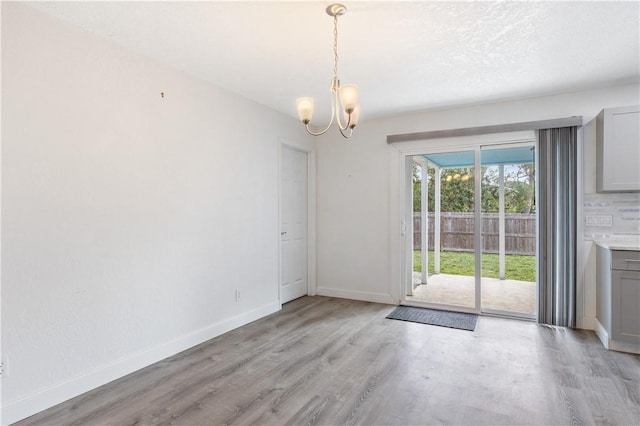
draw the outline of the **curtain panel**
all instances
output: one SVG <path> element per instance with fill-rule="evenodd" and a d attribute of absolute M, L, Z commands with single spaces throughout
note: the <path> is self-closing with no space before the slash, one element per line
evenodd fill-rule
<path fill-rule="evenodd" d="M 539 158 L 539 198 L 538 202 L 539 214 L 539 249 L 538 268 L 539 274 L 538 297 L 538 323 L 574 328 L 576 327 L 576 308 L 577 234 L 577 126 L 538 130 Z"/>

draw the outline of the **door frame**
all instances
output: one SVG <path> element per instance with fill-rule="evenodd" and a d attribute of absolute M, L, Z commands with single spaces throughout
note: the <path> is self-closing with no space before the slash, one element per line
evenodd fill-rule
<path fill-rule="evenodd" d="M 281 209 L 282 197 L 281 189 L 282 151 L 283 147 L 306 153 L 307 157 L 307 294 L 311 296 L 316 295 L 316 255 L 316 224 L 317 220 L 316 215 L 316 154 L 314 145 L 295 141 L 281 137 L 278 139 L 277 152 L 277 186 L 278 202 L 277 207 L 278 211 L 277 218 L 278 216 L 277 234 L 273 237 L 277 239 L 278 279 L 277 284 L 278 300 L 282 308 L 281 287 L 281 240 L 280 236 L 281 231 L 282 213 Z"/>
<path fill-rule="evenodd" d="M 476 306 L 472 308 L 453 305 L 420 303 L 411 302 L 406 299 L 405 290 L 410 283 L 411 276 L 410 272 L 412 259 L 412 235 L 408 230 L 412 216 L 411 195 L 407 190 L 410 177 L 407 170 L 408 158 L 428 152 L 433 153 L 457 151 L 474 151 L 478 161 L 480 153 L 480 147 L 485 146 L 521 143 L 536 143 L 536 136 L 535 131 L 519 131 L 484 135 L 443 138 L 402 142 L 397 142 L 390 145 L 390 200 L 391 204 L 389 217 L 390 241 L 390 290 L 393 297 L 401 304 L 415 304 L 419 306 L 428 306 L 440 309 L 451 309 L 461 312 L 482 313 L 479 299 L 481 295 L 479 290 L 480 282 L 477 271 L 480 256 L 476 253 Z M 476 216 L 480 207 L 478 199 L 480 195 L 476 190 Z M 476 188 L 480 183 L 478 177 L 480 169 L 476 167 Z M 476 229 L 476 246 L 481 236 L 478 228 Z"/>

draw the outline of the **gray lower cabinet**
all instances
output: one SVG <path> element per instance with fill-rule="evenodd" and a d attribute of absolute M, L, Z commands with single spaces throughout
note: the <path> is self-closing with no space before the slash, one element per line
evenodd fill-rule
<path fill-rule="evenodd" d="M 597 245 L 597 288 L 596 318 L 598 322 L 596 332 L 605 346 L 610 349 L 636 353 L 640 353 L 640 252 L 629 250 L 612 250 Z"/>

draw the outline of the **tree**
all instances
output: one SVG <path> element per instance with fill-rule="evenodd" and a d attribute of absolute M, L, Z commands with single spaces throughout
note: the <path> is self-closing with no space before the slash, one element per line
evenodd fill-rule
<path fill-rule="evenodd" d="M 422 173 L 421 168 L 415 161 L 413 164 L 412 176 L 413 186 L 413 212 L 421 212 L 421 182 L 422 184 L 421 173 Z"/>
<path fill-rule="evenodd" d="M 474 201 L 475 180 L 473 167 L 454 168 L 441 169 L 440 173 L 441 185 L 441 212 L 474 212 Z M 525 163 L 527 164 L 505 165 L 505 212 L 510 213 L 530 213 L 535 212 L 535 168 L 533 163 Z M 482 180 L 481 184 L 482 190 L 481 199 L 483 212 L 498 212 L 499 206 L 499 177 L 498 166 L 482 166 L 481 171 Z M 413 207 L 415 212 L 421 212 L 421 167 L 414 162 L 412 173 L 413 187 Z M 428 167 L 428 211 L 435 211 L 435 168 Z"/>
<path fill-rule="evenodd" d="M 535 167 L 534 163 L 527 163 L 525 164 L 520 164 L 518 172 L 518 178 L 523 177 L 526 183 L 523 189 L 524 193 L 524 204 L 522 209 L 522 213 L 531 213 L 535 212 Z"/>
<path fill-rule="evenodd" d="M 441 194 L 440 209 L 444 212 L 474 212 L 474 179 L 473 168 L 449 168 L 441 170 L 440 175 L 441 184 L 440 189 Z M 433 188 L 431 199 L 435 198 L 435 185 L 430 185 L 430 192 Z M 435 206 L 435 201 L 430 201 L 430 209 Z"/>

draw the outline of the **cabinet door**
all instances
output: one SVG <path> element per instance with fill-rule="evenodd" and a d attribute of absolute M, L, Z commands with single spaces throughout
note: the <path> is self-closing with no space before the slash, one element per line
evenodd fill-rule
<path fill-rule="evenodd" d="M 638 164 L 640 157 L 640 110 L 638 106 L 604 109 L 597 117 L 597 191 L 602 192 L 613 192 L 640 191 L 640 168 Z"/>
<path fill-rule="evenodd" d="M 613 340 L 623 341 L 633 343 L 640 343 L 640 271 L 635 271 L 612 270 L 612 275 L 612 336 Z"/>

